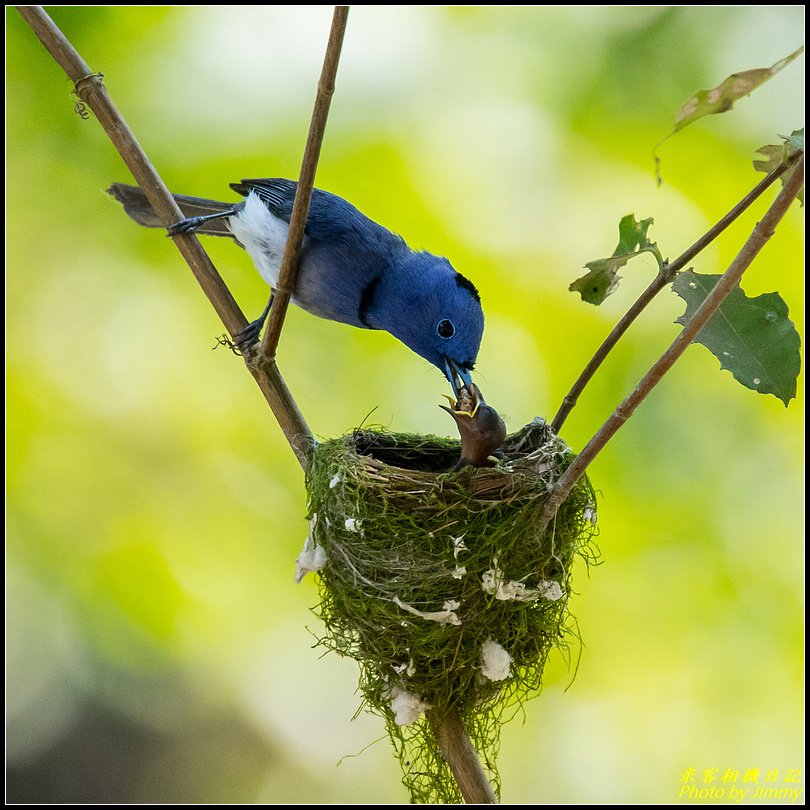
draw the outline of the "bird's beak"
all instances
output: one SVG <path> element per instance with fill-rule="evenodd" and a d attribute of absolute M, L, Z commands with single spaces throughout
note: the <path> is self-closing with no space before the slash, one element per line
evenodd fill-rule
<path fill-rule="evenodd" d="M 450 359 L 445 357 L 445 374 L 456 396 L 456 400 L 460 396 L 462 388 L 466 386 L 469 388 L 472 384 L 470 372 L 460 367 Z"/>
<path fill-rule="evenodd" d="M 471 419 L 476 415 L 480 406 L 485 403 L 477 387 L 472 383 L 470 387 L 466 387 L 465 396 L 456 400 L 449 395 L 442 395 L 450 402 L 450 407 L 442 405 L 438 406 L 452 415 L 458 422 L 457 417 L 467 417 Z"/>

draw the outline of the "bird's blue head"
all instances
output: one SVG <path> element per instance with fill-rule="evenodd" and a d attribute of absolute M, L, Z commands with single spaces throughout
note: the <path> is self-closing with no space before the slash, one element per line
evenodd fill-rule
<path fill-rule="evenodd" d="M 396 294 L 387 300 L 390 306 L 384 327 L 414 351 L 439 368 L 446 376 L 457 397 L 462 386 L 471 384 L 471 372 L 478 354 L 484 327 L 484 317 L 478 292 L 472 283 L 454 269 L 446 259 L 422 252 L 412 254 L 400 265 L 396 274 Z"/>

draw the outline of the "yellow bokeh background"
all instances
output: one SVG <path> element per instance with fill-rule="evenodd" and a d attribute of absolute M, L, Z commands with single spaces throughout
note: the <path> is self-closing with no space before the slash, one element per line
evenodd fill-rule
<path fill-rule="evenodd" d="M 71 85 L 14 9 L 6 9 L 6 175 L 7 799 L 12 802 L 395 803 L 408 800 L 380 719 L 360 712 L 356 665 L 317 648 L 316 583 L 293 584 L 294 561 L 308 532 L 301 470 L 243 364 L 225 349 L 213 350 L 222 328 L 169 239 L 131 223 L 103 190 L 131 178 L 98 124 L 75 114 Z M 750 165 L 755 149 L 803 125 L 804 57 L 725 114 L 698 122 L 660 147 L 665 185 L 655 187 L 652 152 L 685 99 L 736 71 L 771 65 L 802 44 L 804 7 L 498 7 L 358 6 L 352 8 L 317 180 L 420 248 L 445 256 L 481 290 L 487 323 L 476 380 L 512 429 L 553 412 L 596 347 L 655 272 L 649 257 L 627 266 L 621 288 L 597 309 L 567 290 L 586 262 L 612 252 L 621 216 L 655 217 L 650 236 L 673 259 L 760 180 Z M 803 670 L 803 372 L 791 407 L 740 387 L 702 346 L 693 346 L 594 463 L 589 473 L 599 493 L 601 567 L 577 569 L 573 609 L 583 641 L 578 669 L 556 653 L 549 662 L 543 693 L 504 729 L 499 760 L 505 803 L 670 803 L 679 801 L 683 772 L 695 768 L 694 786 L 734 787 L 803 785 Z M 249 176 L 297 176 L 331 15 L 329 6 L 49 7 L 52 17 L 94 70 L 103 71 L 110 94 L 169 187 L 182 193 L 232 200 L 227 183 Z M 353 329 L 290 310 L 278 363 L 316 435 L 332 438 L 369 421 L 403 431 L 451 434 L 454 426 L 437 406 L 446 388 L 440 373 L 386 334 Z M 565 424 L 564 437 L 578 451 L 675 336 L 683 303 L 667 289 L 622 340 Z M 779 290 L 803 335 L 803 210 L 795 205 L 742 282 L 749 295 Z M 245 254 L 227 240 L 207 240 L 204 245 L 250 319 L 260 313 L 268 292 Z M 777 191 L 773 190 L 693 263 L 699 273 L 722 273 Z"/>

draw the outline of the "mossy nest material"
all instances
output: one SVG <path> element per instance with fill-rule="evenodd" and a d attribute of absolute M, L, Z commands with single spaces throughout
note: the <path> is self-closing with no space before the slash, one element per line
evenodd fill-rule
<path fill-rule="evenodd" d="M 367 708 L 383 716 L 403 766 L 404 780 L 414 802 L 461 802 L 461 798 L 423 713 L 426 708 L 439 717 L 452 706 L 459 714 L 497 791 L 499 784 L 495 763 L 501 714 L 506 707 L 515 707 L 539 690 L 544 663 L 551 646 L 565 646 L 573 624 L 567 609 L 572 562 L 577 555 L 594 558 L 595 496 L 584 476 L 560 509 L 550 528 L 540 535 L 537 523 L 549 490 L 574 458 L 570 448 L 539 418 L 505 441 L 502 457 L 495 467 L 448 472 L 459 457 L 459 443 L 450 439 L 359 430 L 350 435 L 322 443 L 315 450 L 307 474 L 311 528 L 310 544 L 326 556 L 320 571 L 320 614 L 326 629 L 320 643 L 360 663 L 360 690 Z"/>

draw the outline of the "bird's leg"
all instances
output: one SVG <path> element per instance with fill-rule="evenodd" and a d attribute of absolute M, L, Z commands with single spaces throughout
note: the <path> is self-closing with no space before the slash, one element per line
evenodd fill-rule
<path fill-rule="evenodd" d="M 273 293 L 272 290 L 269 300 L 261 315 L 255 320 L 247 324 L 234 338 L 234 342 L 239 352 L 244 354 L 249 347 L 258 341 L 259 335 L 269 313 L 273 300 Z"/>
<path fill-rule="evenodd" d="M 216 219 L 234 216 L 237 212 L 233 209 L 210 214 L 191 217 L 183 219 L 171 225 L 167 229 L 169 236 L 182 235 L 192 233 L 205 222 Z"/>

